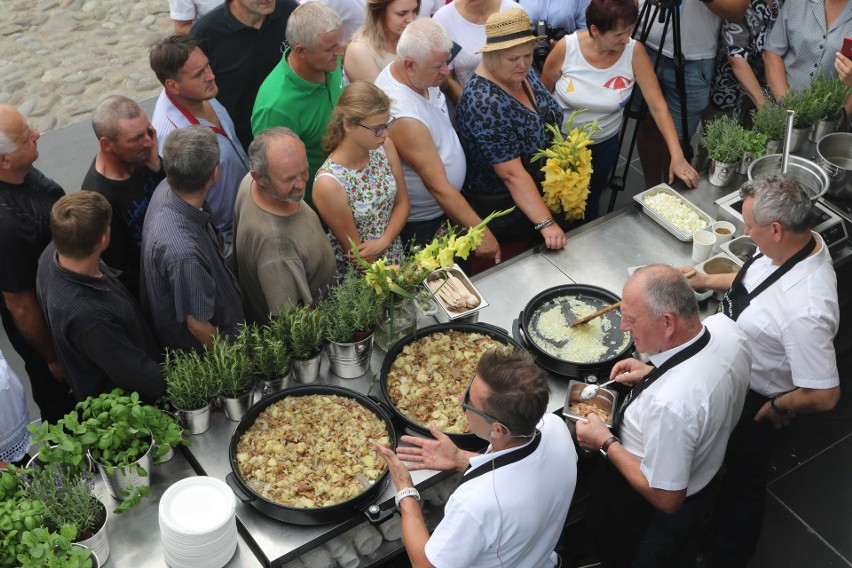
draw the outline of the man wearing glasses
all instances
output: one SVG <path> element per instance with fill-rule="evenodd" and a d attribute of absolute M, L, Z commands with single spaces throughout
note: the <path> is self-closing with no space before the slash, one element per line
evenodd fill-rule
<path fill-rule="evenodd" d="M 432 423 L 430 427 L 434 440 L 402 435 L 401 441 L 411 446 L 398 447 L 396 453 L 378 444 L 373 444 L 386 460 L 397 491 L 396 501 L 402 515 L 403 539 L 413 566 L 442 568 L 452 566 L 534 568 L 556 566 L 559 558 L 553 551 L 562 529 L 575 488 L 577 456 L 569 433 L 563 421 L 552 414 L 546 414 L 549 388 L 543 372 L 526 352 L 517 350 L 509 353 L 491 351 L 483 355 L 467 390 L 460 398 L 471 432 L 491 443 L 483 455 L 461 450 Z M 408 470 L 455 470 L 464 473 L 460 484 L 446 504 L 444 518 L 430 537 L 417 501 L 419 497 Z"/>

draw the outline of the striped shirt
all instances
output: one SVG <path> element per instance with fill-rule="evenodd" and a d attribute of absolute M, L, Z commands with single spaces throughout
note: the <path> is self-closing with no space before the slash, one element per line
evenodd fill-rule
<path fill-rule="evenodd" d="M 223 130 L 227 136 L 217 131 L 217 139 L 220 150 L 220 170 L 218 180 L 211 188 L 207 198 L 211 210 L 213 223 L 226 243 L 231 243 L 233 239 L 232 221 L 234 204 L 238 188 L 243 178 L 248 172 L 248 159 L 236 135 L 234 125 L 225 108 L 215 98 L 208 101 L 216 114 Z M 157 132 L 158 146 L 161 150 L 170 132 L 191 125 L 190 121 L 173 103 L 163 90 L 158 99 L 151 120 Z M 199 124 L 210 127 L 215 126 L 202 118 L 196 118 Z"/>
<path fill-rule="evenodd" d="M 819 72 L 837 76 L 834 66 L 835 55 L 841 48 L 845 36 L 852 36 L 852 2 L 848 2 L 842 12 L 837 16 L 830 29 L 826 31 L 825 0 L 789 0 L 783 4 L 778 17 L 768 35 L 764 50 L 780 55 L 784 61 L 788 86 L 792 92 L 798 92 L 806 88 Z"/>
<path fill-rule="evenodd" d="M 220 251 L 208 204 L 200 210 L 193 207 L 170 190 L 166 179 L 155 190 L 145 219 L 142 238 L 141 279 L 141 303 L 153 326 L 158 339 L 164 347 L 200 350 L 203 346 L 190 332 L 186 324 L 186 316 L 191 316 L 201 322 L 208 322 L 218 328 L 220 333 L 231 336 L 235 335 L 237 324 L 245 321 L 239 288 Z"/>

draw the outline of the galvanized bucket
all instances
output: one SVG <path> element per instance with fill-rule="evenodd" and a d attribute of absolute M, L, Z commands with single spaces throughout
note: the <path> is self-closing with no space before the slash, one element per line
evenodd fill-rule
<path fill-rule="evenodd" d="M 239 422 L 245 415 L 253 400 L 254 389 L 251 389 L 242 396 L 233 398 L 227 397 L 220 397 L 226 416 L 231 421 Z"/>
<path fill-rule="evenodd" d="M 306 384 L 311 384 L 317 382 L 320 377 L 320 369 L 322 357 L 322 351 L 314 357 L 307 359 L 291 359 L 291 366 L 294 380 L 299 383 Z"/>
<path fill-rule="evenodd" d="M 373 333 L 370 336 L 360 341 L 349 343 L 342 343 L 332 342 L 328 344 L 328 352 L 329 360 L 332 372 L 339 377 L 349 379 L 359 377 L 363 375 L 369 371 L 372 352 L 373 340 Z"/>
<path fill-rule="evenodd" d="M 136 466 L 140 466 L 144 471 L 150 473 L 151 465 L 151 456 L 153 445 L 153 440 L 151 445 L 146 453 L 142 456 L 133 464 L 123 467 L 112 467 L 112 475 L 108 473 L 108 467 L 92 458 L 110 494 L 117 500 L 123 500 L 127 497 L 122 494 L 122 490 L 129 489 L 136 487 L 150 487 L 151 482 L 150 475 L 141 476 L 138 472 Z"/>
<path fill-rule="evenodd" d="M 720 187 L 724 187 L 728 185 L 736 172 L 737 163 L 722 163 L 712 159 L 709 174 L 709 180 L 711 184 Z"/>
<path fill-rule="evenodd" d="M 197 409 L 190 410 L 176 409 L 176 412 L 183 426 L 193 435 L 200 434 L 207 431 L 210 426 L 212 404 L 209 402 L 204 407 Z"/>
<path fill-rule="evenodd" d="M 106 563 L 110 554 L 110 549 L 108 537 L 108 529 L 107 527 L 108 515 L 106 507 L 101 502 L 102 519 L 102 523 L 92 536 L 84 540 L 77 541 L 77 544 L 84 546 L 92 550 L 99 562 Z M 93 566 L 96 564 L 93 561 Z"/>

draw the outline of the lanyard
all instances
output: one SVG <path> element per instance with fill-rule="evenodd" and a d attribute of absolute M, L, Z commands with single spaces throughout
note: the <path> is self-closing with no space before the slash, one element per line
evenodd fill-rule
<path fill-rule="evenodd" d="M 757 254 L 746 262 L 740 270 L 719 306 L 719 311 L 735 321 L 750 304 L 752 300 L 786 274 L 797 264 L 809 256 L 816 246 L 816 241 L 812 234 L 810 239 L 798 252 L 785 262 L 762 282 L 750 294 L 742 283 L 747 271 L 754 261 L 764 255 Z"/>
<path fill-rule="evenodd" d="M 200 121 L 191 113 L 189 111 L 179 104 L 166 92 L 165 94 L 174 107 L 184 116 L 191 125 L 201 125 Z M 214 125 L 202 125 L 208 127 L 216 134 L 224 137 L 231 145 L 235 153 L 240 160 L 244 167 L 247 167 L 235 145 L 231 138 L 225 130 Z"/>
<path fill-rule="evenodd" d="M 539 446 L 541 439 L 541 433 L 537 429 L 531 442 L 515 451 L 500 455 L 489 463 L 484 463 L 471 470 L 464 475 L 459 483 L 459 486 L 486 473 L 490 472 L 507 465 L 520 461 L 533 453 Z"/>
<path fill-rule="evenodd" d="M 618 411 L 618 418 L 617 423 L 620 425 L 627 407 L 646 389 L 654 383 L 657 379 L 670 370 L 698 353 L 709 344 L 711 334 L 709 330 L 705 328 L 703 335 L 695 342 L 674 355 L 661 365 L 651 370 L 644 378 L 634 385 L 621 405 Z"/>

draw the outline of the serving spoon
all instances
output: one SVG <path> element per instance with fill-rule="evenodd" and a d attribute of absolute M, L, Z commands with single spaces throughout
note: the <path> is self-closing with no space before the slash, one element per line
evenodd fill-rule
<path fill-rule="evenodd" d="M 613 379 L 601 384 L 589 384 L 584 387 L 580 394 L 579 399 L 582 400 L 588 400 L 596 397 L 600 389 L 616 381 Z"/>

